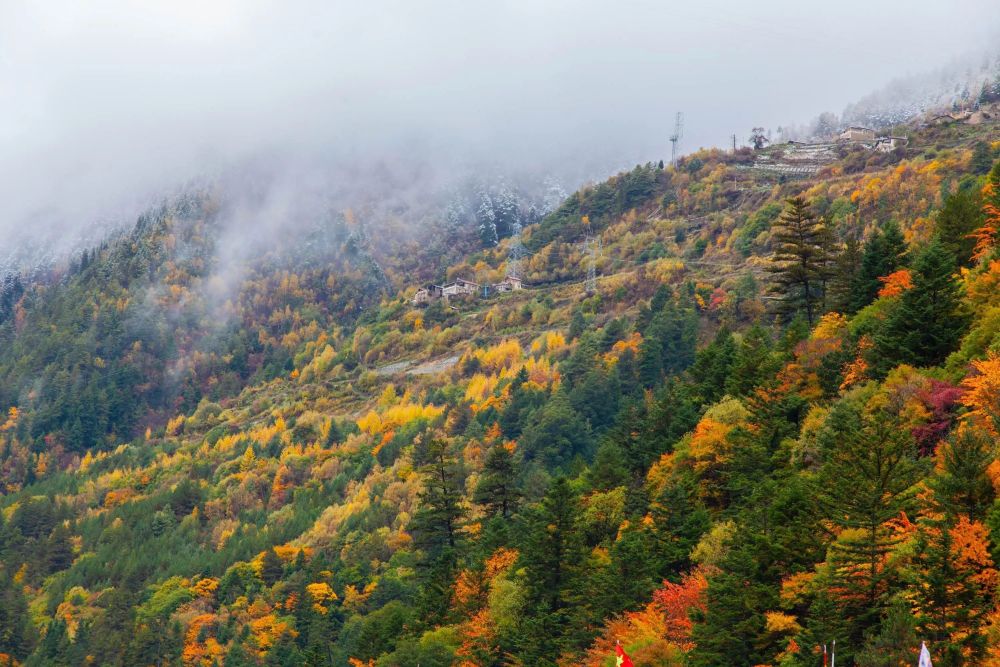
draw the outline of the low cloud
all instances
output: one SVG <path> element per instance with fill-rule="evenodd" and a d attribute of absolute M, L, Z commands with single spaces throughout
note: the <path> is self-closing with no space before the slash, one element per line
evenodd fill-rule
<path fill-rule="evenodd" d="M 959 7 L 905 1 L 817 3 L 777 0 L 741 5 L 723 1 L 609 3 L 585 0 L 479 2 L 386 0 L 367 3 L 243 0 L 130 3 L 13 0 L 0 8 L 0 260 L 28 243 L 43 251 L 72 245 L 94 231 L 129 220 L 144 207 L 193 183 L 240 181 L 256 168 L 309 193 L 330 190 L 342 205 L 412 183 L 411 194 L 419 197 L 424 187 L 441 190 L 482 169 L 538 177 L 555 174 L 569 187 L 621 167 L 667 156 L 674 111 L 686 111 L 685 149 L 726 144 L 734 132 L 742 139 L 751 126 L 804 121 L 827 109 L 836 111 L 897 76 L 933 68 L 950 59 L 987 47 L 996 36 L 995 8 L 989 0 L 970 0 Z M 247 224 L 281 224 L 283 216 L 246 215 Z"/>

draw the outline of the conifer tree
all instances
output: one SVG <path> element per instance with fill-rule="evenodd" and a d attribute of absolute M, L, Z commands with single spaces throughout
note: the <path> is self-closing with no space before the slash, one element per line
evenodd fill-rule
<path fill-rule="evenodd" d="M 859 269 L 852 284 L 848 312 L 855 312 L 863 308 L 875 300 L 882 285 L 880 277 L 886 276 L 903 267 L 906 261 L 907 251 L 906 243 L 898 224 L 892 219 L 880 230 L 876 230 L 865 244 Z"/>
<path fill-rule="evenodd" d="M 994 459 L 994 444 L 986 434 L 976 428 L 963 425 L 944 442 L 938 445 L 939 470 L 929 483 L 933 490 L 935 500 L 945 511 L 955 514 L 963 514 L 974 520 L 983 520 L 995 500 L 996 494 L 987 469 Z"/>
<path fill-rule="evenodd" d="M 283 576 L 284 568 L 282 561 L 272 547 L 264 551 L 261 563 L 261 578 L 269 587 L 277 582 Z"/>
<path fill-rule="evenodd" d="M 19 660 L 26 658 L 32 650 L 34 635 L 27 604 L 22 586 L 11 579 L 6 572 L 0 571 L 0 652 Z"/>
<path fill-rule="evenodd" d="M 721 327 L 712 342 L 697 353 L 695 361 L 689 370 L 690 375 L 694 385 L 694 391 L 699 401 L 704 404 L 710 404 L 716 402 L 723 396 L 727 379 L 730 375 L 733 364 L 737 355 L 737 347 L 731 332 L 725 327 Z"/>
<path fill-rule="evenodd" d="M 993 152 L 989 144 L 984 141 L 979 141 L 974 145 L 972 158 L 970 163 L 973 173 L 981 175 L 989 172 L 993 165 Z"/>
<path fill-rule="evenodd" d="M 832 276 L 830 283 L 829 306 L 837 312 L 846 313 L 853 312 L 852 301 L 855 288 L 859 278 L 863 256 L 863 246 L 855 235 L 849 235 L 844 244 L 844 248 L 837 254 L 833 263 Z"/>
<path fill-rule="evenodd" d="M 54 573 L 66 569 L 72 564 L 74 557 L 71 544 L 69 539 L 70 535 L 68 530 L 64 525 L 59 523 L 50 535 L 46 549 L 47 569 L 48 573 Z"/>
<path fill-rule="evenodd" d="M 789 573 L 811 570 L 820 550 L 819 530 L 811 489 L 798 478 L 788 478 L 760 481 L 747 501 L 733 517 L 739 528 L 727 543 L 719 565 L 720 571 L 709 579 L 706 611 L 696 615 L 692 638 L 696 645 L 690 654 L 688 664 L 699 667 L 736 664 L 741 665 L 778 664 L 777 654 L 785 648 L 778 637 L 766 631 L 766 614 L 780 607 L 781 579 Z"/>
<path fill-rule="evenodd" d="M 797 312 L 804 312 L 810 327 L 823 308 L 827 283 L 831 275 L 832 249 L 832 238 L 824 222 L 818 219 L 804 198 L 799 196 L 788 199 L 786 208 L 772 227 L 773 261 L 768 270 L 773 274 L 776 286 L 782 297 L 782 311 L 789 316 Z"/>
<path fill-rule="evenodd" d="M 427 446 L 427 463 L 422 469 L 424 484 L 423 490 L 420 494 L 420 506 L 413 518 L 412 525 L 419 545 L 434 556 L 446 554 L 452 559 L 459 546 L 461 522 L 466 514 L 462 505 L 462 493 L 456 468 L 458 463 L 449 452 L 447 441 L 433 437 Z"/>
<path fill-rule="evenodd" d="M 736 397 L 749 394 L 757 387 L 767 384 L 779 369 L 779 362 L 774 356 L 771 348 L 772 342 L 767 330 L 759 325 L 755 325 L 746 332 L 737 346 L 730 370 L 725 380 L 725 392 Z"/>
<path fill-rule="evenodd" d="M 983 657 L 987 639 L 984 626 L 988 623 L 988 615 L 994 607 L 993 599 L 999 578 L 988 551 L 988 532 L 984 526 L 963 516 L 934 513 L 922 520 L 915 543 L 911 587 L 917 623 L 922 635 L 934 644 L 936 663 L 946 666 L 978 664 Z"/>
<path fill-rule="evenodd" d="M 504 443 L 498 443 L 491 448 L 484 463 L 484 468 L 473 495 L 473 501 L 477 504 L 483 506 L 487 517 L 509 518 L 516 508 L 521 496 L 516 484 L 516 474 L 513 455 Z"/>
<path fill-rule="evenodd" d="M 953 255 L 958 266 L 969 266 L 975 247 L 974 232 L 982 226 L 984 219 L 982 197 L 977 188 L 960 188 L 945 199 L 944 203 L 936 218 L 936 229 L 942 245 Z"/>
<path fill-rule="evenodd" d="M 955 280 L 955 261 L 936 238 L 917 257 L 912 270 L 912 288 L 904 291 L 895 307 L 888 317 L 883 330 L 876 336 L 876 344 L 882 356 L 883 365 L 905 363 L 921 366 L 939 364 L 953 350 L 965 325 L 965 318 L 960 311 L 959 286 Z"/>
<path fill-rule="evenodd" d="M 526 665 L 555 666 L 555 659 L 567 645 L 569 639 L 566 635 L 572 628 L 571 618 L 580 612 L 583 601 L 579 595 L 583 580 L 586 551 L 579 521 L 580 510 L 578 497 L 565 478 L 559 477 L 552 482 L 540 506 L 529 519 L 529 527 L 522 553 L 522 560 L 525 570 L 529 613 L 523 622 L 520 657 Z"/>
<path fill-rule="evenodd" d="M 830 548 L 828 555 L 833 580 L 830 587 L 843 591 L 839 604 L 841 613 L 850 624 L 850 638 L 854 646 L 859 646 L 865 633 L 877 625 L 880 614 L 899 585 L 899 574 L 885 559 L 886 555 L 902 538 L 890 528 L 889 522 L 912 508 L 917 490 L 916 484 L 926 469 L 925 461 L 918 460 L 916 445 L 912 435 L 876 394 L 874 386 L 869 385 L 855 391 L 837 404 L 829 417 L 821 440 L 825 462 L 817 479 L 817 497 L 825 515 L 840 529 L 840 537 Z"/>
<path fill-rule="evenodd" d="M 630 471 L 627 466 L 625 454 L 614 438 L 607 438 L 602 441 L 597 450 L 594 461 L 588 472 L 589 485 L 594 489 L 605 491 L 620 486 L 626 485 L 630 478 Z"/>
<path fill-rule="evenodd" d="M 463 544 L 461 529 L 466 514 L 456 460 L 449 451 L 447 440 L 433 436 L 426 445 L 425 464 L 421 469 L 423 480 L 423 489 L 419 495 L 420 504 L 410 523 L 410 529 L 413 534 L 415 544 L 423 553 L 421 560 L 423 588 L 422 597 L 418 604 L 424 621 L 431 623 L 440 620 L 448 610 L 453 578 L 458 565 Z"/>
<path fill-rule="evenodd" d="M 878 628 L 870 633 L 856 657 L 856 664 L 860 667 L 891 666 L 917 664 L 920 642 L 917 638 L 916 622 L 911 611 L 903 599 L 894 599 L 890 605 Z M 852 651 L 848 650 L 847 655 L 842 650 L 845 645 L 842 641 L 837 656 L 842 659 L 850 659 Z M 837 636 L 837 633 L 828 633 L 824 637 Z M 935 661 L 939 662 L 939 656 L 935 654 Z"/>

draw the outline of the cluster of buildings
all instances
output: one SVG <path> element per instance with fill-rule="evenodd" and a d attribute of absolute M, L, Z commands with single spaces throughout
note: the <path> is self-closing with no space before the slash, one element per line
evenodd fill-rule
<path fill-rule="evenodd" d="M 411 300 L 412 304 L 417 306 L 426 305 L 436 300 L 441 299 L 447 300 L 452 297 L 471 296 L 477 296 L 481 291 L 487 293 L 491 288 L 493 292 L 511 292 L 523 289 L 523 284 L 520 278 L 516 276 L 508 275 L 502 281 L 485 286 L 465 279 L 458 279 L 443 285 L 430 284 L 417 290 Z"/>
<path fill-rule="evenodd" d="M 864 145 L 876 151 L 889 153 L 893 151 L 898 147 L 906 145 L 907 141 L 906 137 L 890 136 L 877 136 L 875 130 L 859 126 L 852 126 L 847 128 L 839 134 L 839 140 L 844 142 L 859 143 Z"/>

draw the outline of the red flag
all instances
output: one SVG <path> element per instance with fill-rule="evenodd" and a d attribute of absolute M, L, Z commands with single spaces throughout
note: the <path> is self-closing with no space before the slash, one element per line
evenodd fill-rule
<path fill-rule="evenodd" d="M 633 662 L 627 654 L 622 647 L 620 643 L 617 643 L 615 647 L 617 656 L 617 667 L 634 667 Z"/>

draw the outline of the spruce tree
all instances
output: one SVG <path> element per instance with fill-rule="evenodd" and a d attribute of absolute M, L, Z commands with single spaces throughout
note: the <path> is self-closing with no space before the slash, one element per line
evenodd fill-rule
<path fill-rule="evenodd" d="M 965 318 L 960 312 L 960 292 L 955 276 L 955 263 L 953 258 L 936 238 L 918 255 L 912 270 L 912 288 L 905 290 L 889 315 L 882 331 L 877 334 L 876 341 L 884 369 L 900 363 L 924 366 L 939 364 L 954 349 L 965 326 Z"/>
<path fill-rule="evenodd" d="M 820 553 L 821 539 L 812 490 L 798 478 L 790 476 L 786 478 L 760 480 L 744 505 L 731 515 L 739 528 L 728 542 L 719 562 L 720 571 L 710 577 L 706 598 L 707 608 L 704 613 L 696 612 L 692 638 L 696 645 L 689 655 L 687 664 L 697 667 L 715 667 L 719 665 L 740 665 L 779 664 L 778 654 L 786 648 L 780 637 L 766 630 L 767 613 L 780 608 L 781 581 L 791 572 L 811 572 Z"/>
<path fill-rule="evenodd" d="M 458 565 L 463 544 L 461 528 L 466 514 L 463 499 L 463 491 L 456 461 L 449 451 L 448 443 L 444 438 L 433 437 L 426 444 L 425 464 L 421 469 L 423 488 L 419 495 L 420 504 L 410 523 L 415 545 L 421 550 L 422 590 L 418 604 L 424 621 L 431 623 L 439 621 L 448 610 L 453 578 Z"/>
<path fill-rule="evenodd" d="M 945 667 L 980 664 L 985 652 L 987 640 L 986 631 L 991 611 L 996 607 L 993 598 L 996 587 L 997 572 L 987 550 L 988 534 L 982 525 L 970 523 L 967 518 L 947 513 L 933 513 L 921 521 L 915 542 L 909 589 L 920 634 L 935 646 L 935 664 Z"/>
<path fill-rule="evenodd" d="M 972 187 L 958 190 L 947 197 L 936 218 L 936 229 L 941 243 L 955 258 L 956 263 L 960 266 L 968 266 L 972 259 L 975 243 L 972 233 L 983 225 L 984 219 L 982 198 L 978 188 Z"/>
<path fill-rule="evenodd" d="M 6 572 L 0 570 L 0 652 L 8 655 L 18 660 L 22 660 L 28 656 L 32 650 L 34 636 L 33 627 L 24 593 L 23 586 L 12 580 Z"/>
<path fill-rule="evenodd" d="M 751 394 L 755 388 L 766 384 L 772 379 L 780 368 L 779 363 L 772 352 L 772 342 L 768 331 L 759 325 L 755 325 L 745 333 L 737 346 L 736 353 L 729 372 L 725 380 L 725 392 L 736 397 Z"/>
<path fill-rule="evenodd" d="M 529 518 L 529 527 L 522 553 L 522 558 L 526 579 L 528 613 L 522 624 L 519 657 L 524 664 L 553 667 L 556 659 L 572 640 L 567 634 L 573 629 L 572 619 L 582 612 L 583 602 L 580 595 L 587 553 L 580 524 L 580 501 L 566 478 L 560 477 L 553 481 L 540 505 Z"/>
<path fill-rule="evenodd" d="M 951 434 L 949 438 L 938 446 L 937 455 L 940 461 L 939 471 L 928 483 L 934 491 L 935 501 L 948 512 L 964 514 L 975 520 L 983 521 L 997 496 L 987 470 L 995 458 L 994 443 L 988 435 L 975 428 L 961 427 Z"/>
<path fill-rule="evenodd" d="M 903 267 L 906 262 L 907 246 L 899 225 L 894 221 L 889 221 L 882 231 L 876 230 L 865 244 L 860 266 L 851 288 L 851 295 L 849 301 L 849 312 L 855 312 L 863 308 L 875 300 L 882 285 L 879 278 L 890 274 Z"/>
<path fill-rule="evenodd" d="M 786 208 L 772 227 L 773 261 L 768 269 L 774 276 L 775 285 L 782 298 L 782 312 L 791 318 L 796 312 L 804 312 L 810 327 L 823 309 L 827 282 L 831 276 L 832 249 L 832 238 L 824 222 L 818 219 L 803 197 L 788 198 Z"/>
<path fill-rule="evenodd" d="M 867 631 L 874 627 L 900 582 L 898 571 L 889 565 L 886 556 L 903 538 L 889 526 L 889 522 L 912 510 L 918 489 L 917 484 L 927 467 L 926 462 L 917 458 L 917 448 L 912 434 L 901 422 L 899 415 L 882 406 L 873 384 L 854 391 L 835 406 L 820 437 L 824 464 L 816 480 L 816 496 L 823 513 L 831 523 L 839 528 L 840 537 L 831 545 L 827 560 L 831 567 L 832 587 L 843 592 L 839 603 L 841 614 L 849 624 L 851 644 L 859 647 Z"/>
<path fill-rule="evenodd" d="M 284 567 L 282 561 L 272 547 L 264 551 L 261 563 L 261 578 L 269 587 L 282 578 Z"/>
<path fill-rule="evenodd" d="M 589 470 L 587 475 L 590 487 L 596 490 L 605 491 L 625 485 L 630 481 L 630 471 L 627 465 L 625 454 L 614 438 L 605 438 L 599 446 L 594 461 Z"/>
<path fill-rule="evenodd" d="M 979 141 L 974 145 L 972 158 L 970 164 L 973 173 L 981 175 L 989 172 L 993 164 L 993 152 L 989 144 L 984 141 Z"/>
<path fill-rule="evenodd" d="M 63 524 L 58 524 L 49 537 L 46 549 L 47 572 L 51 574 L 69 568 L 74 559 L 73 551 L 70 542 L 70 534 L 67 528 Z"/>
<path fill-rule="evenodd" d="M 837 312 L 846 313 L 853 312 L 852 301 L 855 287 L 860 273 L 863 256 L 863 246 L 855 236 L 851 235 L 846 240 L 843 248 L 836 257 L 833 267 L 833 273 L 830 284 L 829 306 Z"/>
<path fill-rule="evenodd" d="M 514 511 L 522 495 L 516 485 L 516 472 L 513 455 L 503 442 L 491 447 L 484 463 L 484 468 L 473 495 L 473 501 L 484 508 L 486 516 L 491 518 L 496 517 L 507 519 Z"/>

